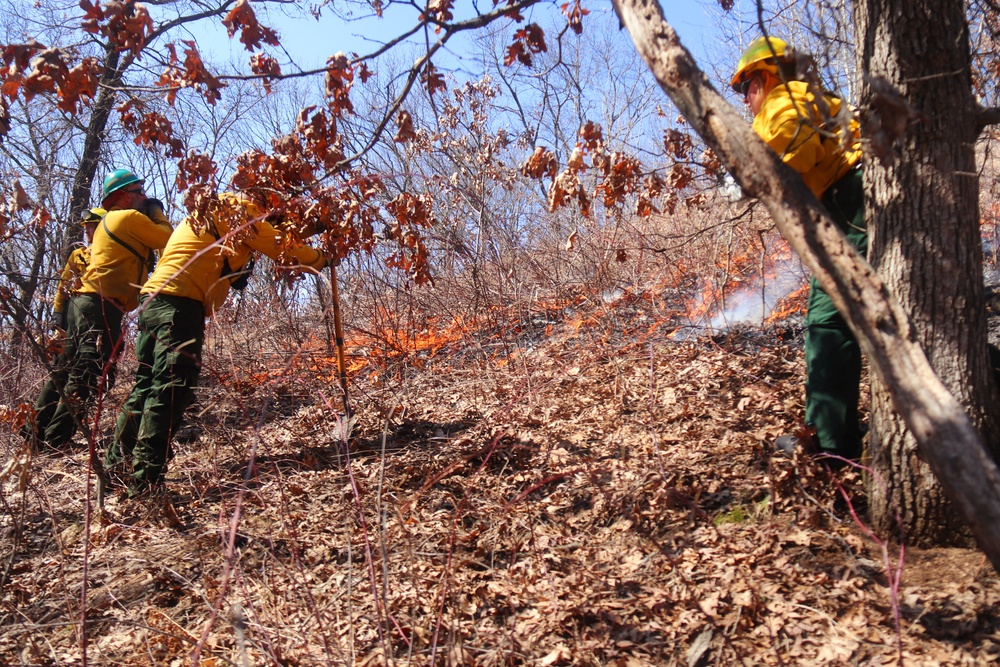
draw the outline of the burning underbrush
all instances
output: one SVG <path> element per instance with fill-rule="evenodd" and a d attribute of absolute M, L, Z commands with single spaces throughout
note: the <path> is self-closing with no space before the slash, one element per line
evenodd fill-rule
<path fill-rule="evenodd" d="M 256 376 L 245 382 L 222 330 L 206 356 L 205 382 L 169 468 L 166 496 L 142 502 L 110 498 L 103 510 L 86 501 L 94 492 L 84 444 L 69 453 L 37 455 L 24 489 L 11 477 L 4 485 L 1 663 L 14 665 L 323 664 L 474 665 L 987 664 L 1000 658 L 1000 582 L 979 553 L 965 550 L 906 551 L 900 587 L 892 584 L 899 553 L 868 537 L 851 519 L 851 507 L 863 517 L 864 498 L 856 472 L 835 478 L 811 461 L 778 458 L 769 447 L 775 436 L 793 429 L 802 412 L 800 332 L 792 322 L 679 336 L 688 322 L 650 291 L 551 303 L 532 311 L 489 311 L 480 321 L 426 321 L 404 333 L 351 330 L 351 405 L 358 419 L 346 448 L 335 427 L 343 416 L 333 356 L 316 330 L 295 350 L 262 349 L 247 362 Z M 17 448 L 11 435 L 2 442 L 8 459 Z"/>
<path fill-rule="evenodd" d="M 680 263 L 676 269 L 637 285 L 618 286 L 596 291 L 588 286 L 573 287 L 512 304 L 487 306 L 445 315 L 420 303 L 393 309 L 375 304 L 355 307 L 365 313 L 364 322 L 349 324 L 345 335 L 346 369 L 354 381 L 363 379 L 379 385 L 428 368 L 476 363 L 495 370 L 507 366 L 523 353 L 547 344 L 553 339 L 575 340 L 614 348 L 626 345 L 653 344 L 703 335 L 766 339 L 773 331 L 785 339 L 787 330 L 797 328 L 805 311 L 807 288 L 801 266 L 789 257 L 787 246 L 779 238 L 780 248 L 765 261 L 748 253 L 728 259 L 717 275 L 697 278 Z M 218 382 L 248 391 L 290 374 L 311 376 L 316 380 L 333 382 L 339 372 L 331 330 L 315 330 L 292 349 L 268 342 L 272 337 L 255 336 L 252 349 L 241 349 L 240 359 L 252 359 L 250 372 L 245 364 L 226 366 L 225 359 L 238 344 L 224 327 L 214 331 L 218 346 L 225 351 L 213 371 Z"/>

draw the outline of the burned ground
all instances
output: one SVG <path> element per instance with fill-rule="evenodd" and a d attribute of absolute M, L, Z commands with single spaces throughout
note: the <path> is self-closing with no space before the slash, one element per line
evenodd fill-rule
<path fill-rule="evenodd" d="M 1000 580 L 979 552 L 964 549 L 906 550 L 871 537 L 865 528 L 863 482 L 856 470 L 833 476 L 814 462 L 773 456 L 769 443 L 801 418 L 803 364 L 799 331 L 792 325 L 687 336 L 639 311 L 616 310 L 536 322 L 508 336 L 481 330 L 479 339 L 438 345 L 396 368 L 360 369 L 352 377 L 352 403 L 358 418 L 346 450 L 333 428 L 342 410 L 332 363 L 322 352 L 288 354 L 249 384 L 224 381 L 240 374 L 211 357 L 206 382 L 167 475 L 168 500 L 109 500 L 102 510 L 85 500 L 95 492 L 84 445 L 69 453 L 36 455 L 23 492 L 11 476 L 3 488 L 3 603 L 0 611 L 0 664 L 20 665 L 115 665 L 193 664 L 194 652 L 202 664 L 751 665 L 988 664 L 1000 659 Z"/>

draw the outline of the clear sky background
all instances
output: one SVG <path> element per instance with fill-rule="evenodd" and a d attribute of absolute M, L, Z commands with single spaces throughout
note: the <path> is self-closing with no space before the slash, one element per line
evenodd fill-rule
<path fill-rule="evenodd" d="M 319 21 L 311 17 L 302 5 L 287 14 L 273 8 L 265 15 L 262 5 L 255 5 L 260 21 L 279 32 L 284 49 L 301 70 L 321 68 L 329 56 L 338 52 L 365 54 L 377 49 L 384 42 L 397 36 L 416 22 L 416 10 L 407 6 L 392 6 L 383 18 L 357 16 L 343 19 L 325 12 Z M 718 0 L 675 0 L 662 3 L 667 19 L 678 33 L 682 41 L 701 63 L 705 61 L 713 42 L 712 34 L 717 27 Z M 213 29 L 207 25 L 201 25 L 193 37 L 209 61 L 245 63 L 249 54 L 236 37 L 230 41 L 221 25 Z M 554 13 L 549 4 L 537 9 L 537 15 L 526 15 L 526 22 L 537 21 L 544 26 L 553 20 Z M 604 0 L 593 0 L 582 5 L 593 13 L 613 13 L 611 2 Z M 461 58 L 463 35 L 449 41 L 452 57 Z M 455 17 L 463 18 L 462 7 L 470 15 L 472 4 L 469 0 L 458 0 Z M 415 46 L 421 43 L 422 36 L 416 36 L 410 42 Z M 441 59 L 440 66 L 447 64 Z"/>

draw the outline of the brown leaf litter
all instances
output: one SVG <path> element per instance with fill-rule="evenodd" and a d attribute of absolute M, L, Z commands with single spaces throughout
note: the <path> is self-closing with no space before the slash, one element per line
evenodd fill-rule
<path fill-rule="evenodd" d="M 203 389 L 190 436 L 178 443 L 167 479 L 170 496 L 153 502 L 111 500 L 87 520 L 88 475 L 85 451 L 35 456 L 30 484 L 21 494 L 12 480 L 4 486 L 1 664 L 80 665 L 129 665 L 185 665 L 197 658 L 203 665 L 683 665 L 897 665 L 978 665 L 996 662 L 1000 653 L 998 578 L 978 552 L 963 549 L 907 550 L 899 598 L 902 627 L 897 635 L 882 553 L 850 520 L 832 477 L 813 463 L 772 457 L 769 443 L 801 415 L 802 351 L 768 338 L 618 340 L 567 329 L 543 340 L 517 346 L 502 364 L 478 354 L 439 356 L 405 380 L 356 383 L 358 423 L 348 452 L 334 437 L 335 384 L 298 373 L 234 399 L 219 384 Z M 864 488 L 855 472 L 839 476 L 861 509 Z"/>

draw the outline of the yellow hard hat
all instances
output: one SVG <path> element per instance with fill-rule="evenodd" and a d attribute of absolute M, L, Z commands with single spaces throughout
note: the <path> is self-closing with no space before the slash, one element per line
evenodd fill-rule
<path fill-rule="evenodd" d="M 760 37 L 751 42 L 739 61 L 731 81 L 731 87 L 739 93 L 739 86 L 743 79 L 751 72 L 763 70 L 778 74 L 778 61 L 784 59 L 790 50 L 789 45 L 782 39 L 775 37 Z"/>
<path fill-rule="evenodd" d="M 96 207 L 85 212 L 80 222 L 81 225 L 91 224 L 91 223 L 95 224 L 100 222 L 107 212 L 104 208 Z"/>

